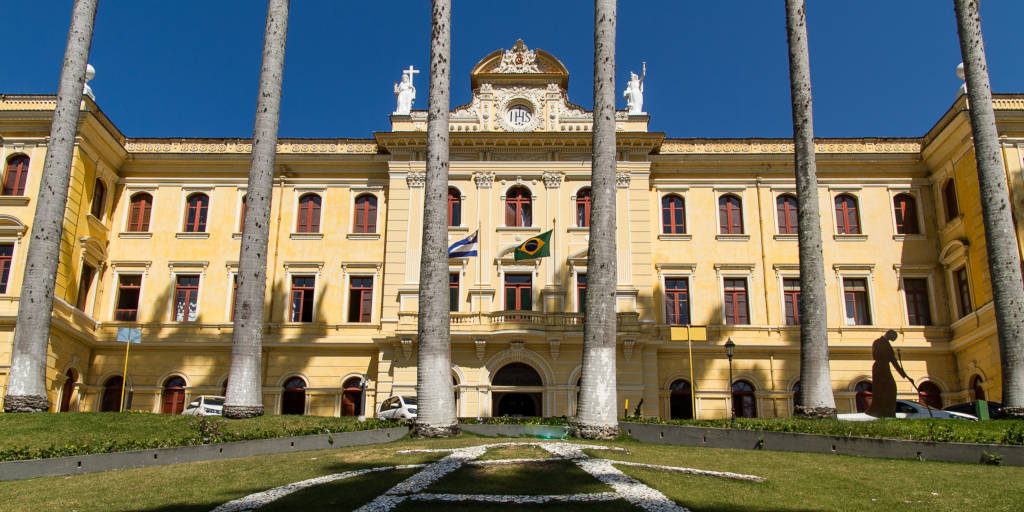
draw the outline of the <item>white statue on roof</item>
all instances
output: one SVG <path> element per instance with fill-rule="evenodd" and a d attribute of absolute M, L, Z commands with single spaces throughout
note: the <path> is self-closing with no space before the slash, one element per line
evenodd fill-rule
<path fill-rule="evenodd" d="M 629 115 L 639 115 L 643 114 L 643 101 L 644 87 L 643 82 L 646 75 L 646 63 L 642 63 L 642 74 L 638 77 L 636 73 L 630 71 L 630 77 L 623 95 L 627 102 L 627 110 Z"/>
<path fill-rule="evenodd" d="M 401 115 L 409 115 L 415 98 L 416 91 L 413 82 L 413 75 L 421 71 L 416 70 L 410 65 L 409 69 L 402 71 L 401 83 L 394 83 L 394 91 L 397 101 L 397 105 L 394 114 Z"/>

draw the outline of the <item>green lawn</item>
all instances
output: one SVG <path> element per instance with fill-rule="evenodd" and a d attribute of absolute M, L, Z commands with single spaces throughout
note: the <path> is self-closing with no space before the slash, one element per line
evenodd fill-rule
<path fill-rule="evenodd" d="M 622 471 L 642 481 L 692 510 L 857 510 L 902 511 L 1019 510 L 1024 468 L 852 457 L 848 456 L 647 445 L 629 439 L 602 444 L 627 448 L 631 453 L 596 451 L 590 455 L 612 459 L 753 474 L 768 478 L 766 483 L 753 483 L 619 466 Z M 12 482 L 0 482 L 0 501 L 7 511 L 67 510 L 128 511 L 208 510 L 220 504 L 259 491 L 317 476 L 368 467 L 429 462 L 444 457 L 444 453 L 395 454 L 398 449 L 456 447 L 505 441 L 464 434 L 454 439 L 428 441 L 405 439 L 389 444 L 277 455 Z M 462 468 L 432 485 L 430 492 L 537 492 L 592 492 L 603 487 L 585 473 L 572 473 L 556 461 L 532 467 Z M 383 472 L 303 490 L 263 510 L 349 510 L 364 503 L 417 470 Z M 574 506 L 490 506 L 478 504 L 452 506 L 406 501 L 397 510 L 507 511 L 518 510 L 577 510 L 582 511 L 629 510 L 626 503 L 593 503 Z M 506 448 L 500 457 L 545 456 L 528 448 Z M 558 475 L 549 472 L 558 467 Z"/>

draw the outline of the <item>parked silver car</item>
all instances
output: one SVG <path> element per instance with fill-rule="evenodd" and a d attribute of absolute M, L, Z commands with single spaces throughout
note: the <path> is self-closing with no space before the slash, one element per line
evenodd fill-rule
<path fill-rule="evenodd" d="M 382 419 L 391 419 L 403 421 L 408 421 L 417 418 L 417 406 L 416 397 L 404 396 L 400 396 L 396 395 L 388 398 L 381 403 L 377 412 L 377 418 Z"/>
<path fill-rule="evenodd" d="M 225 397 L 221 396 L 205 395 L 200 395 L 191 401 L 182 413 L 183 415 L 206 416 L 222 416 Z"/>
<path fill-rule="evenodd" d="M 973 415 L 936 409 L 930 409 L 919 403 L 905 400 L 897 400 L 895 418 L 914 419 L 926 419 L 930 418 L 939 419 L 959 419 L 963 420 L 978 421 L 977 417 Z M 878 419 L 865 413 L 850 413 L 837 415 L 838 419 L 849 421 L 870 421 Z"/>

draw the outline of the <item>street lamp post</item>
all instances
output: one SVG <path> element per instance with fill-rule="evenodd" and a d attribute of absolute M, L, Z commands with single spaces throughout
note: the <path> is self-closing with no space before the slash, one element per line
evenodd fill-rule
<path fill-rule="evenodd" d="M 730 336 L 724 346 L 729 362 L 729 381 L 728 390 L 730 398 L 729 402 L 730 406 L 730 425 L 734 425 L 735 415 L 735 405 L 733 401 L 732 384 L 733 386 L 733 362 L 732 364 L 736 344 L 732 341 Z"/>

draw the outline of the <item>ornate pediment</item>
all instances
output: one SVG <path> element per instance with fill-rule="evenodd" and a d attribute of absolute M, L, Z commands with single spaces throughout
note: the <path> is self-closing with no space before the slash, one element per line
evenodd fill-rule
<path fill-rule="evenodd" d="M 493 72 L 498 73 L 540 73 L 542 72 L 536 58 L 536 52 L 527 48 L 521 38 L 515 44 L 512 49 L 504 51 L 502 58 L 498 66 Z"/>

